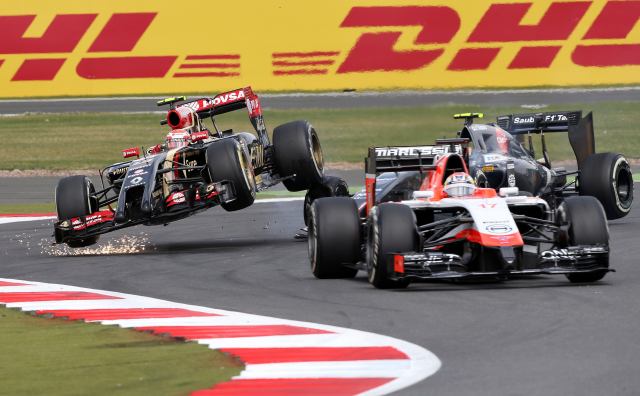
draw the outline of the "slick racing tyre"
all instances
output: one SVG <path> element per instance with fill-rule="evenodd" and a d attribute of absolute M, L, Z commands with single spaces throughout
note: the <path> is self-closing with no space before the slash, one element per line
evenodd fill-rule
<path fill-rule="evenodd" d="M 282 182 L 289 191 L 299 191 L 307 189 L 322 181 L 323 171 L 323 155 L 319 139 L 315 130 L 307 121 L 293 121 L 275 128 L 273 134 L 273 143 L 276 168 L 281 177 L 296 176 L 285 180 Z"/>
<path fill-rule="evenodd" d="M 222 207 L 227 211 L 234 211 L 242 209 L 252 205 L 255 199 L 256 189 L 254 176 L 250 158 L 247 153 L 242 147 L 238 140 L 231 138 L 225 138 L 210 144 L 206 152 L 206 158 L 208 171 L 212 182 L 219 182 L 226 181 L 232 184 L 235 195 L 235 200 L 226 203 L 222 203 Z"/>
<path fill-rule="evenodd" d="M 609 234 L 607 220 L 602 206 L 596 198 L 588 196 L 568 197 L 561 205 L 558 211 L 560 222 L 569 222 L 569 227 L 568 234 L 570 246 L 587 245 L 609 245 Z M 601 279 L 606 275 L 607 271 L 596 271 L 589 273 L 581 273 L 567 274 L 567 278 L 573 283 L 595 282 Z M 605 267 L 609 267 L 608 256 L 602 259 L 598 264 Z"/>
<path fill-rule="evenodd" d="M 311 205 L 316 199 L 326 197 L 349 197 L 349 192 L 348 185 L 342 178 L 333 176 L 324 176 L 322 179 L 322 183 L 313 185 L 308 191 L 305 196 L 304 202 L 303 213 L 305 225 L 309 226 L 309 213 Z"/>
<path fill-rule="evenodd" d="M 416 219 L 412 209 L 405 205 L 392 203 L 382 203 L 371 211 L 368 221 L 368 232 L 366 248 L 366 257 L 369 282 L 378 289 L 404 288 L 409 285 L 409 280 L 393 280 L 389 278 L 393 273 L 393 256 L 389 253 L 402 252 L 413 252 L 418 251 L 419 243 L 419 238 L 416 227 Z"/>
<path fill-rule="evenodd" d="M 98 210 L 97 205 L 97 201 L 94 195 L 95 189 L 91 181 L 85 176 L 78 175 L 62 178 L 58 183 L 55 193 L 55 197 L 57 216 L 59 221 L 69 220 L 73 218 L 86 216 Z M 66 242 L 69 247 L 85 247 L 95 244 L 98 240 L 100 236 L 96 235 L 82 239 L 76 239 Z"/>
<path fill-rule="evenodd" d="M 346 267 L 344 263 L 354 265 L 359 261 L 361 249 L 360 240 L 360 221 L 355 201 L 347 197 L 331 197 L 317 199 L 311 206 L 308 233 L 308 241 L 311 269 L 315 277 L 320 279 L 341 278 L 353 278 L 357 273 L 358 269 Z"/>
<path fill-rule="evenodd" d="M 602 203 L 608 219 L 616 219 L 626 216 L 630 211 L 633 199 L 633 179 L 629 164 L 623 155 L 613 153 L 599 153 L 588 156 L 581 167 L 580 172 L 578 188 L 580 195 L 587 195 L 596 197 Z"/>

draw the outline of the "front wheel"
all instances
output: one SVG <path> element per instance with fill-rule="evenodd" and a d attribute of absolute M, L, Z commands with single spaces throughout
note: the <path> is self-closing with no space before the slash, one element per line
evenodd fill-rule
<path fill-rule="evenodd" d="M 368 220 L 367 252 L 366 252 L 368 275 L 369 282 L 378 289 L 403 288 L 408 286 L 410 282 L 404 279 L 400 280 L 389 279 L 394 272 L 393 253 L 418 252 L 419 238 L 416 226 L 416 218 L 411 208 L 402 204 L 390 203 L 382 203 L 372 210 Z"/>
<path fill-rule="evenodd" d="M 290 177 L 282 182 L 289 191 L 302 191 L 322 181 L 324 161 L 319 139 L 313 126 L 308 121 L 293 121 L 275 128 L 273 134 L 273 143 L 276 168 L 281 177 Z"/>
<path fill-rule="evenodd" d="M 568 236 L 570 246 L 589 245 L 596 245 L 609 246 L 609 234 L 607 222 L 603 208 L 599 201 L 595 197 L 585 196 L 581 196 L 567 198 L 561 205 L 559 209 L 559 221 L 569 223 Z M 599 270 L 587 273 L 579 273 L 567 274 L 568 280 L 573 283 L 595 282 L 601 280 L 606 274 L 607 270 Z M 609 256 L 599 259 L 598 265 L 601 267 L 609 267 Z"/>
<path fill-rule="evenodd" d="M 89 178 L 85 176 L 79 175 L 62 178 L 58 183 L 55 193 L 55 199 L 57 216 L 59 221 L 69 220 L 74 218 L 87 216 L 98 210 L 97 205 L 97 201 L 94 195 L 95 189 Z M 67 245 L 74 248 L 79 247 L 84 247 L 96 244 L 100 236 L 96 235 L 82 239 L 76 239 L 68 241 Z"/>
<path fill-rule="evenodd" d="M 320 198 L 314 202 L 310 209 L 308 245 L 309 249 L 309 257 L 312 271 L 315 277 L 320 279 L 335 278 L 354 278 L 358 270 L 344 265 L 354 265 L 359 261 L 361 249 L 360 240 L 360 221 L 356 204 L 353 199 L 345 197 L 331 197 L 329 198 Z"/>
<path fill-rule="evenodd" d="M 210 144 L 206 152 L 206 158 L 208 171 L 212 182 L 219 182 L 226 181 L 232 184 L 235 194 L 235 198 L 232 202 L 222 203 L 222 207 L 227 211 L 234 211 L 242 209 L 252 205 L 255 199 L 256 190 L 255 181 L 251 160 L 239 141 L 234 138 L 225 138 Z"/>
<path fill-rule="evenodd" d="M 597 198 L 601 203 L 604 208 L 608 219 L 617 219 L 626 216 L 630 211 L 633 200 L 633 178 L 628 161 L 621 154 L 611 153 L 598 153 L 593 154 L 586 158 L 580 169 L 580 172 L 578 188 L 580 195 L 592 196 Z"/>

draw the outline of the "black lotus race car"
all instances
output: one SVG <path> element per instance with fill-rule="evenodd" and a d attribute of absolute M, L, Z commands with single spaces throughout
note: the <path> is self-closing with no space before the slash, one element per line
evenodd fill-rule
<path fill-rule="evenodd" d="M 630 211 L 633 200 L 633 178 L 629 164 L 623 155 L 615 153 L 596 153 L 592 114 L 583 117 L 580 111 L 501 115 L 495 124 L 477 124 L 472 121 L 483 116 L 479 112 L 454 115 L 455 119 L 465 119 L 465 124 L 455 139 L 439 139 L 436 143 L 454 148 L 462 155 L 471 175 L 479 187 L 490 187 L 498 190 L 502 187 L 518 187 L 520 195 L 531 195 L 545 199 L 553 209 L 558 207 L 569 196 L 592 196 L 598 199 L 603 206 L 608 219 L 616 219 L 626 216 Z M 393 201 L 411 198 L 406 194 L 420 184 L 420 173 L 399 169 L 395 172 L 380 173 L 377 178 L 376 197 L 379 202 Z M 545 140 L 545 133 L 568 132 L 569 141 L 577 161 L 578 169 L 574 171 L 552 167 Z M 532 135 L 540 136 L 542 159 L 536 159 Z M 363 215 L 364 190 L 354 196 Z"/>
<path fill-rule="evenodd" d="M 157 105 L 169 105 L 167 116 L 161 123 L 169 126 L 170 130 L 164 142 L 144 151 L 136 147 L 122 151 L 125 158 L 138 157 L 132 160 L 111 165 L 100 171 L 101 187 L 97 189 L 87 176 L 65 177 L 58 182 L 55 195 L 58 220 L 54 225 L 55 243 L 65 243 L 72 247 L 82 247 L 96 243 L 100 234 L 140 224 L 151 225 L 166 224 L 218 205 L 231 212 L 250 206 L 254 201 L 256 193 L 282 182 L 289 191 L 299 191 L 317 188 L 323 182 L 323 158 L 319 139 L 315 130 L 308 121 L 294 121 L 276 127 L 273 132 L 273 143 L 269 139 L 258 96 L 249 87 L 223 93 L 214 97 L 187 101 L 185 97 L 171 98 L 160 101 Z M 247 107 L 250 120 L 257 135 L 246 132 L 221 131 L 217 127 L 214 116 Z M 212 129 L 208 129 L 202 122 L 207 119 L 212 119 Z"/>

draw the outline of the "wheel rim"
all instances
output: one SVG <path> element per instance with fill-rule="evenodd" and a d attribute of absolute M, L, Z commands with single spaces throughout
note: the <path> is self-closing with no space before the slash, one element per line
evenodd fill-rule
<path fill-rule="evenodd" d="M 632 199 L 633 193 L 633 182 L 631 173 L 628 168 L 623 167 L 618 170 L 616 177 L 616 193 L 619 202 L 622 207 L 626 209 L 630 207 Z"/>
<path fill-rule="evenodd" d="M 308 252 L 311 264 L 312 271 L 315 272 L 317 264 L 317 226 L 315 210 L 311 207 L 310 213 L 311 215 L 310 224 L 308 228 Z"/>
<path fill-rule="evenodd" d="M 323 170 L 323 155 L 320 143 L 316 133 L 311 128 L 310 139 L 310 147 L 311 155 L 313 159 L 314 165 L 318 174 L 321 175 Z"/>
<path fill-rule="evenodd" d="M 253 173 L 253 169 L 251 167 L 248 163 L 247 158 L 244 154 L 242 147 L 238 144 L 237 150 L 237 154 L 240 160 L 239 162 L 241 167 L 241 171 L 244 177 L 246 186 L 248 187 L 252 195 L 256 194 L 255 193 L 255 178 Z"/>

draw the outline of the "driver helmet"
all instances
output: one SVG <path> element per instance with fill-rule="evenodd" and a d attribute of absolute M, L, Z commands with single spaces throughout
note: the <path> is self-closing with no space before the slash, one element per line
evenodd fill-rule
<path fill-rule="evenodd" d="M 171 131 L 167 134 L 165 139 L 167 147 L 170 149 L 174 149 L 184 147 L 188 145 L 190 141 L 190 134 L 184 129 L 176 129 Z"/>
<path fill-rule="evenodd" d="M 444 183 L 444 191 L 448 196 L 453 197 L 459 197 L 472 195 L 476 191 L 476 186 L 471 176 L 463 172 L 456 172 L 447 177 Z"/>

